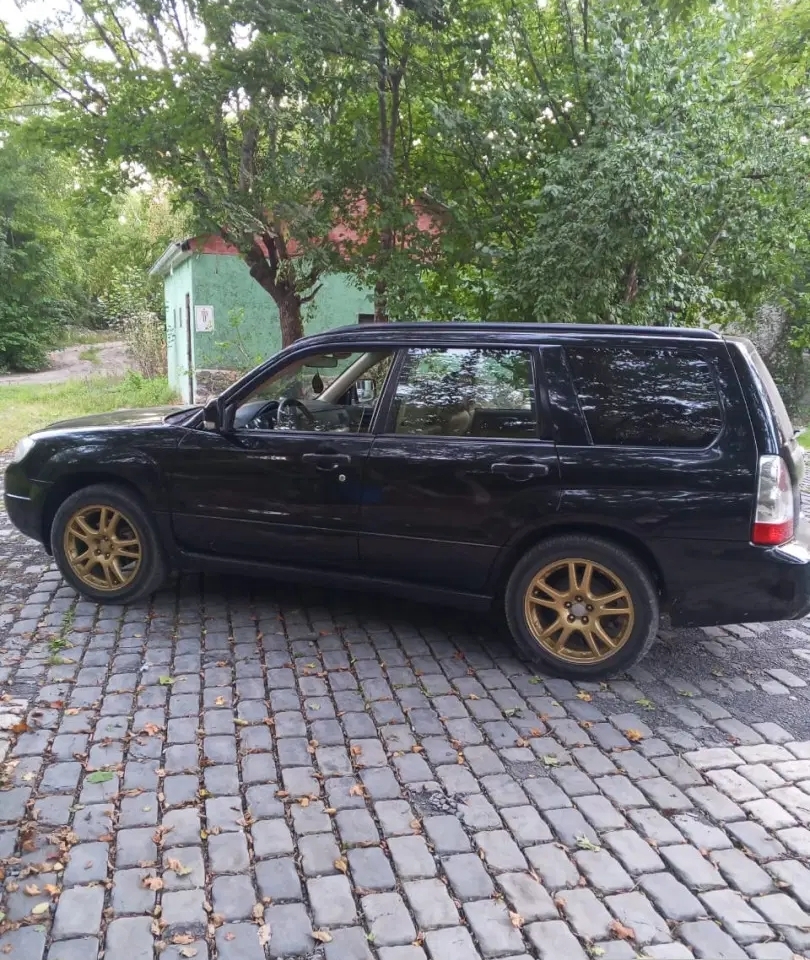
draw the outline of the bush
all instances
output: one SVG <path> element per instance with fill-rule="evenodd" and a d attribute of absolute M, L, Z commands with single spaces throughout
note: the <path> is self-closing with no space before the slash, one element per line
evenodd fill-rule
<path fill-rule="evenodd" d="M 157 314 L 149 311 L 136 311 L 117 320 L 116 326 L 126 344 L 137 371 L 148 380 L 167 376 L 167 352 L 165 324 Z"/>

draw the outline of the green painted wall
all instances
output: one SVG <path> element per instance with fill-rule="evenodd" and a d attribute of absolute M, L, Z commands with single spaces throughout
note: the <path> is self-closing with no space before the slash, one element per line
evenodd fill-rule
<path fill-rule="evenodd" d="M 164 277 L 167 341 L 168 375 L 170 383 L 184 401 L 192 400 L 189 370 L 248 369 L 271 356 L 281 348 L 277 309 L 271 297 L 252 278 L 244 261 L 237 256 L 214 254 L 192 254 Z M 369 292 L 359 289 L 348 278 L 338 275 L 324 277 L 316 298 L 304 307 L 304 334 L 311 334 L 358 322 L 359 315 L 373 313 L 373 299 Z M 201 306 L 213 307 L 213 332 L 196 331 L 196 308 Z M 189 351 L 186 306 L 187 294 L 190 306 L 192 342 Z"/>
<path fill-rule="evenodd" d="M 195 332 L 195 361 L 197 369 L 214 368 L 246 368 L 264 360 L 280 349 L 281 342 L 277 308 L 272 299 L 249 274 L 249 269 L 241 258 L 226 255 L 204 254 L 193 257 L 190 262 L 193 273 L 193 305 L 206 305 L 214 307 L 214 329 L 212 333 Z M 358 323 L 358 314 L 373 312 L 373 302 L 369 294 L 356 288 L 347 278 L 339 275 L 326 276 L 315 300 L 304 307 L 304 327 L 306 335 L 345 325 Z"/>

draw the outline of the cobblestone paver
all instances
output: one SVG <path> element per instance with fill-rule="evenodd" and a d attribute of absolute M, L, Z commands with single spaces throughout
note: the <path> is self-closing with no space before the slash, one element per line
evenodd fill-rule
<path fill-rule="evenodd" d="M 136 960 L 444 960 L 626 958 L 792 958 L 810 955 L 810 622 L 740 625 L 707 630 L 665 631 L 643 666 L 607 683 L 570 683 L 540 675 L 516 657 L 497 624 L 447 611 L 358 596 L 300 592 L 269 583 L 191 577 L 170 585 L 148 605 L 102 608 L 76 599 L 37 546 L 18 535 L 0 513 L 0 893 L 0 955 L 16 960 Z"/>

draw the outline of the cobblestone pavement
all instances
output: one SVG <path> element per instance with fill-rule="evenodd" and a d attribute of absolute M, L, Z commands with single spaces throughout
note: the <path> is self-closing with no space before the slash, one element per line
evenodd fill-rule
<path fill-rule="evenodd" d="M 429 960 L 632 958 L 791 958 L 810 954 L 810 621 L 663 633 L 643 667 L 609 683 L 576 685 L 540 676 L 516 657 L 497 625 L 444 610 L 331 593 L 301 593 L 270 583 L 188 577 L 158 595 L 151 606 L 103 607 L 77 601 L 36 545 L 19 536 L 0 513 L 0 752 L 5 760 L 0 794 L 1 956 L 24 960 L 138 960 L 306 958 L 310 960 Z"/>

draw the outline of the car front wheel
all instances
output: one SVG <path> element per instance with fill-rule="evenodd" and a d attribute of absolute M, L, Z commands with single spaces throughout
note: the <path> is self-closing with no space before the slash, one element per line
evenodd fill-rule
<path fill-rule="evenodd" d="M 87 599 L 103 603 L 133 602 L 150 595 L 162 582 L 165 576 L 166 565 L 153 520 L 138 498 L 126 489 L 114 485 L 100 484 L 84 488 L 69 496 L 56 511 L 51 530 L 51 546 L 54 557 L 64 578 Z"/>
<path fill-rule="evenodd" d="M 649 572 L 635 556 L 607 540 L 593 536 L 572 534 L 550 538 L 531 549 L 517 564 L 508 582 L 505 599 L 507 619 L 515 640 L 534 662 L 551 673 L 574 680 L 598 679 L 629 668 L 647 653 L 655 638 L 659 619 L 658 594 Z"/>

